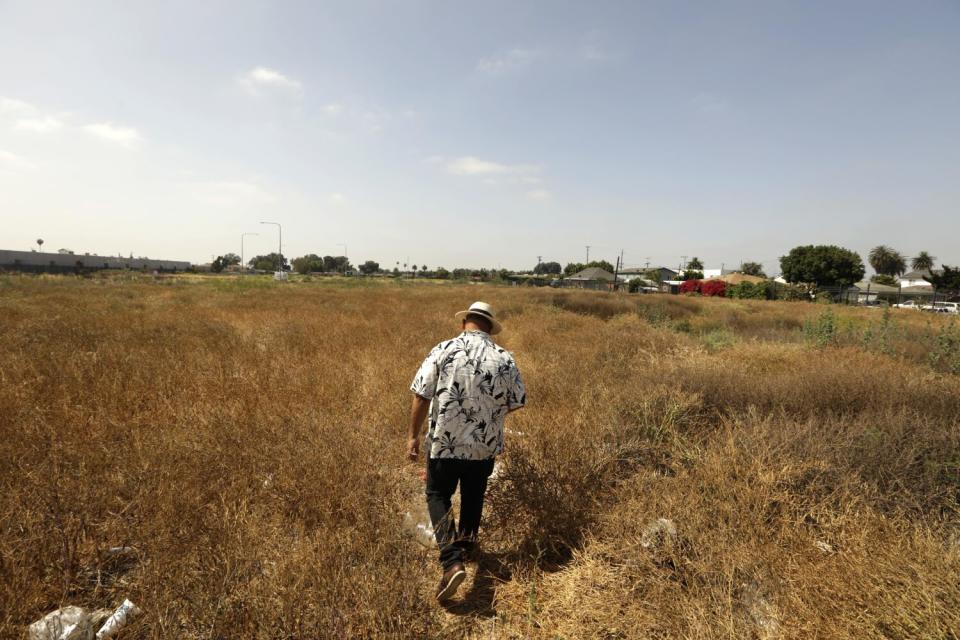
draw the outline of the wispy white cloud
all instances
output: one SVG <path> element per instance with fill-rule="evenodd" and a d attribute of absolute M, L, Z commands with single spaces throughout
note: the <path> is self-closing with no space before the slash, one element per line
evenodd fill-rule
<path fill-rule="evenodd" d="M 101 139 L 128 147 L 133 147 L 142 141 L 142 137 L 138 131 L 134 128 L 116 125 L 108 122 L 89 124 L 82 127 L 84 131 Z"/>
<path fill-rule="evenodd" d="M 7 114 L 22 115 L 34 113 L 38 110 L 34 105 L 21 100 L 0 96 L 0 114 Z"/>
<path fill-rule="evenodd" d="M 239 82 L 249 91 L 256 94 L 260 89 L 278 89 L 297 92 L 301 91 L 303 87 L 301 82 L 272 68 L 261 66 L 257 66 L 240 76 Z"/>
<path fill-rule="evenodd" d="M 446 164 L 446 169 L 450 174 L 466 176 L 523 176 L 537 172 L 541 169 L 535 165 L 518 164 L 516 165 L 504 164 L 471 156 L 464 156 L 449 160 Z"/>
<path fill-rule="evenodd" d="M 481 183 L 493 187 L 505 186 L 512 189 L 522 190 L 527 199 L 534 201 L 546 201 L 552 199 L 552 194 L 543 184 L 543 180 L 540 175 L 543 167 L 533 164 L 509 164 L 468 156 L 449 158 L 441 156 L 432 156 L 425 159 L 426 163 L 443 167 L 449 174 L 469 177 L 477 180 Z"/>
<path fill-rule="evenodd" d="M 195 197 L 204 202 L 213 205 L 223 207 L 238 207 L 263 205 L 275 202 L 278 198 L 266 189 L 256 183 L 242 180 L 225 180 L 204 182 L 193 185 L 191 189 Z"/>
<path fill-rule="evenodd" d="M 0 150 L 0 170 L 16 172 L 35 169 L 35 165 L 23 156 L 4 150 Z"/>
<path fill-rule="evenodd" d="M 602 32 L 595 30 L 591 30 L 582 36 L 580 43 L 577 49 L 577 55 L 582 60 L 591 63 L 597 63 L 610 61 L 619 58 L 621 54 L 611 48 Z"/>
<path fill-rule="evenodd" d="M 60 130 L 64 125 L 63 121 L 59 118 L 51 116 L 40 116 L 42 117 L 22 118 L 16 121 L 14 125 L 14 129 L 20 131 L 26 131 L 38 133 L 51 133 Z"/>
<path fill-rule="evenodd" d="M 518 71 L 528 66 L 542 54 L 539 50 L 523 48 L 515 48 L 479 59 L 476 67 L 477 71 L 485 75 L 498 76 Z"/>

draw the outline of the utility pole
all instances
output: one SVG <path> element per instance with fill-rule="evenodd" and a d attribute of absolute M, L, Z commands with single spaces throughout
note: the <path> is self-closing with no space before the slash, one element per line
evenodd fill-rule
<path fill-rule="evenodd" d="M 621 252 L 616 261 L 615 273 L 614 274 L 615 277 L 612 290 L 611 292 L 615 292 L 617 289 L 619 282 L 618 283 L 619 272 L 622 267 L 623 261 L 623 248 Z"/>

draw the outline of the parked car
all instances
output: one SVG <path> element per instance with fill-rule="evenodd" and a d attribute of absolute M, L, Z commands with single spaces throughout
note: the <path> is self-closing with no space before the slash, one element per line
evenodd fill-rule
<path fill-rule="evenodd" d="M 932 311 L 937 313 L 960 314 L 960 303 L 952 302 L 935 302 L 931 305 L 928 305 L 926 310 Z"/>
<path fill-rule="evenodd" d="M 893 305 L 893 307 L 902 309 L 921 310 L 925 309 L 929 305 L 923 305 L 914 300 L 908 300 L 908 301 L 901 303 Z"/>

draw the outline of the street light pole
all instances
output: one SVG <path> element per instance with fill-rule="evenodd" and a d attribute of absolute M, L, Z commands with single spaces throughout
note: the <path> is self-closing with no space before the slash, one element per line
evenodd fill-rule
<path fill-rule="evenodd" d="M 245 236 L 252 235 L 259 235 L 259 233 L 251 232 L 241 233 L 241 272 L 245 272 L 246 268 L 244 248 L 244 240 Z"/>
<path fill-rule="evenodd" d="M 265 221 L 261 221 L 260 224 L 266 224 L 278 226 L 279 240 L 278 267 L 278 271 L 283 272 L 283 265 L 282 242 L 282 227 L 280 223 L 274 222 Z"/>

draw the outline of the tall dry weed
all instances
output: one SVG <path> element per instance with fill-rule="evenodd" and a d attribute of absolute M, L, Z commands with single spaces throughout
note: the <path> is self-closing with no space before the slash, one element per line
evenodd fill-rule
<path fill-rule="evenodd" d="M 59 605 L 110 606 L 129 596 L 147 612 L 127 635 L 148 638 L 252 637 L 956 637 L 960 623 L 958 376 L 930 363 L 941 321 L 894 313 L 889 350 L 872 348 L 862 333 L 877 317 L 858 310 L 834 309 L 841 331 L 836 343 L 813 349 L 803 338 L 804 322 L 822 312 L 816 305 L 446 286 L 340 286 L 324 281 L 282 285 L 260 280 L 0 278 L 0 637 L 17 637 L 26 624 Z M 444 610 L 432 602 L 436 556 L 418 547 L 403 531 L 403 518 L 423 489 L 402 456 L 410 378 L 428 349 L 457 330 L 450 314 L 480 297 L 500 308 L 507 326 L 502 343 L 514 352 L 528 385 L 529 407 L 508 419 L 507 451 L 490 494 L 482 540 L 485 553 L 458 601 Z M 120 562 L 106 551 L 119 545 L 135 548 L 133 561 Z M 651 526 L 663 518 L 675 528 L 651 535 Z"/>

